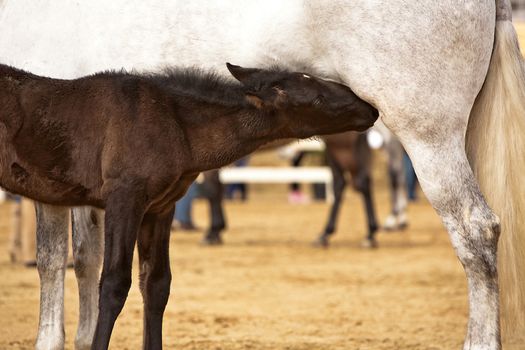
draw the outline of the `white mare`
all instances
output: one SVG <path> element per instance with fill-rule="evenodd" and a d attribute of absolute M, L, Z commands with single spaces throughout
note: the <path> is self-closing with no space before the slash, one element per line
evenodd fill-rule
<path fill-rule="evenodd" d="M 225 61 L 247 66 L 264 66 L 275 63 L 342 81 L 380 110 L 384 123 L 398 136 L 412 159 L 423 190 L 445 223 L 453 246 L 465 269 L 469 292 L 469 319 L 464 349 L 501 349 L 497 261 L 503 306 L 503 321 L 514 334 L 524 335 L 524 251 L 525 189 L 520 177 L 525 171 L 525 76 L 511 19 L 511 8 L 508 0 L 429 0 L 407 1 L 375 0 L 264 0 L 194 0 L 190 1 L 160 0 L 66 1 L 4 0 L 0 6 L 0 61 L 40 74 L 56 77 L 76 77 L 105 69 L 157 69 L 167 65 L 213 67 L 223 72 Z M 37 348 L 63 348 L 63 307 L 55 290 L 56 298 L 49 297 L 49 283 L 62 287 L 63 266 L 40 264 L 47 259 L 62 259 L 61 253 L 39 247 L 39 268 L 42 278 L 42 311 Z M 55 239 L 43 235 L 66 236 L 66 231 L 61 219 L 66 211 L 44 206 L 58 224 L 39 233 L 40 242 Z M 502 232 L 496 259 L 500 222 L 483 197 L 475 173 L 487 199 L 501 218 Z M 465 135 L 468 142 L 469 164 L 465 150 Z M 89 344 L 89 338 L 78 340 Z M 91 268 L 100 267 L 93 261 Z"/>

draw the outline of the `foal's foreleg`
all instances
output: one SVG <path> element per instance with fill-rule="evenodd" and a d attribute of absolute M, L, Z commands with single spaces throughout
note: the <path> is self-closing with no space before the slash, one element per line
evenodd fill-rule
<path fill-rule="evenodd" d="M 36 349 L 48 350 L 63 349 L 65 337 L 64 332 L 64 279 L 68 250 L 68 208 L 49 205 L 35 202 L 37 217 L 37 265 L 40 278 L 40 314 L 38 335 L 36 343 Z"/>
<path fill-rule="evenodd" d="M 78 285 L 79 295 L 79 320 L 75 342 L 75 350 L 82 350 L 89 349 L 92 343 L 98 315 L 98 303 L 99 279 L 103 256 L 103 211 L 90 207 L 79 207 L 72 210 L 72 233 L 74 265 Z"/>
<path fill-rule="evenodd" d="M 143 348 L 150 350 L 162 349 L 162 323 L 164 311 L 168 300 L 170 289 L 171 277 L 169 257 L 169 244 L 171 219 L 173 216 L 173 209 L 161 215 L 155 214 L 145 214 L 138 238 L 138 248 L 140 263 L 140 286 L 144 302 L 144 329 Z"/>
<path fill-rule="evenodd" d="M 105 240 L 103 269 L 100 280 L 99 310 L 98 319 L 92 346 L 92 350 L 103 350 L 108 348 L 110 339 L 114 324 L 124 305 L 131 283 L 131 272 L 134 247 L 139 229 L 144 213 L 144 200 L 143 191 L 134 187 L 128 188 L 121 188 L 112 192 L 106 202 L 104 240 Z"/>

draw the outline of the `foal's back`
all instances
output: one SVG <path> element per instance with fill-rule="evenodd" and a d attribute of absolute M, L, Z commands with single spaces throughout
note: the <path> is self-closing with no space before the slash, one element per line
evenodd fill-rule
<path fill-rule="evenodd" d="M 68 205 L 90 204 L 101 206 L 103 198 L 102 190 L 104 167 L 110 163 L 119 161 L 119 155 L 115 154 L 116 149 L 132 151 L 134 140 L 139 140 L 138 136 L 150 133 L 153 138 L 163 129 L 162 116 L 168 114 L 169 103 L 163 100 L 163 95 L 156 92 L 156 87 L 143 77 L 121 73 L 105 73 L 74 80 L 62 80 L 40 77 L 0 64 L 0 97 L 3 107 L 0 113 L 0 122 L 6 126 L 0 131 L 1 155 L 0 183 L 9 190 L 45 202 Z M 159 117 L 158 123 L 148 123 L 146 119 Z"/>

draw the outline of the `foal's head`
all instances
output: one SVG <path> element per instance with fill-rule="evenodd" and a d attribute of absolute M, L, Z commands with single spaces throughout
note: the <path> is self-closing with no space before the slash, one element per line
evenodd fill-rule
<path fill-rule="evenodd" d="M 349 87 L 335 82 L 325 80 L 303 73 L 247 68 L 226 64 L 232 75 L 244 85 L 246 100 L 257 108 L 270 112 L 275 112 L 283 116 L 285 127 L 291 132 L 290 136 L 301 137 L 307 137 L 315 135 L 335 133 L 351 130 L 363 131 L 372 126 L 378 116 L 378 111 L 373 107 L 355 95 Z"/>

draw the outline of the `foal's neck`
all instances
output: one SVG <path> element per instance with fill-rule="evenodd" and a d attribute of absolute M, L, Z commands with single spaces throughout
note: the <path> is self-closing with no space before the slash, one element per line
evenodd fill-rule
<path fill-rule="evenodd" d="M 277 114 L 261 111 L 250 105 L 245 105 L 236 107 L 215 105 L 205 107 L 200 116 L 196 118 L 189 118 L 184 122 L 187 139 L 192 157 L 192 169 L 202 171 L 222 167 L 249 154 L 268 142 L 284 137 L 283 133 L 279 126 Z"/>

